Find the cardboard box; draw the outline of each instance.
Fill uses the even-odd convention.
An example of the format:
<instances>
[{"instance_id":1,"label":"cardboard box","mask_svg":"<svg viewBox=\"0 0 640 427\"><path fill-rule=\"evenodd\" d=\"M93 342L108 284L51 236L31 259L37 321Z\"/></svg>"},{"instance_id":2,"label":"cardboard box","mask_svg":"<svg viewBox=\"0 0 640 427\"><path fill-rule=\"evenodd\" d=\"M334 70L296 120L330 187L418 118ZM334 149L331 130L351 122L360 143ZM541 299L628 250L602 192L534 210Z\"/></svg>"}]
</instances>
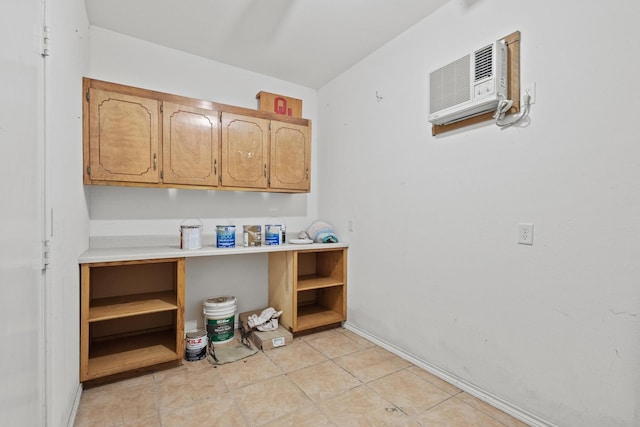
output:
<instances>
[{"instance_id":1,"label":"cardboard box","mask_svg":"<svg viewBox=\"0 0 640 427\"><path fill-rule=\"evenodd\" d=\"M280 325L277 330L263 332L249 329L247 320L250 315L255 314L259 315L264 309L257 310L241 313L239 316L241 333L243 334L248 332L248 339L259 349L266 350L286 345L292 342L294 336L287 329Z\"/></svg>"},{"instance_id":2,"label":"cardboard box","mask_svg":"<svg viewBox=\"0 0 640 427\"><path fill-rule=\"evenodd\" d=\"M256 95L259 105L259 110L262 111L272 112L281 115L299 118L302 118L302 100L261 91Z\"/></svg>"},{"instance_id":3,"label":"cardboard box","mask_svg":"<svg viewBox=\"0 0 640 427\"><path fill-rule=\"evenodd\" d=\"M293 338L292 334L286 329L283 326L279 325L278 329L274 331L261 332L255 330L250 333L249 339L258 349L267 350L278 347L283 346L292 342Z\"/></svg>"}]
</instances>

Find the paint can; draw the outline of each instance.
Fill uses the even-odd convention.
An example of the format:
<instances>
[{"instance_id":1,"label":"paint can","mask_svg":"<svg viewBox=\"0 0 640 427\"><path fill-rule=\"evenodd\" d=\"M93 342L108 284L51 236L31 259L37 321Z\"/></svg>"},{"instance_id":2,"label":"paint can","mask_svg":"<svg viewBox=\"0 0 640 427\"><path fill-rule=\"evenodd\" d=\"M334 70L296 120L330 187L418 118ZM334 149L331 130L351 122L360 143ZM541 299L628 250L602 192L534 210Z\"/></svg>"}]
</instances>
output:
<instances>
[{"instance_id":1,"label":"paint can","mask_svg":"<svg viewBox=\"0 0 640 427\"><path fill-rule=\"evenodd\" d=\"M217 225L216 228L216 246L219 248L235 248L235 225Z\"/></svg>"},{"instance_id":2,"label":"paint can","mask_svg":"<svg viewBox=\"0 0 640 427\"><path fill-rule=\"evenodd\" d=\"M265 245L278 245L282 243L282 225L275 225L269 224L265 226Z\"/></svg>"},{"instance_id":3,"label":"paint can","mask_svg":"<svg viewBox=\"0 0 640 427\"><path fill-rule=\"evenodd\" d=\"M222 344L230 341L234 338L235 315L237 304L235 296L221 296L219 297L214 297L204 300L203 305L204 322L210 344Z\"/></svg>"},{"instance_id":4,"label":"paint can","mask_svg":"<svg viewBox=\"0 0 640 427\"><path fill-rule=\"evenodd\" d=\"M243 246L246 247L261 246L262 236L261 225L243 225Z\"/></svg>"},{"instance_id":5,"label":"paint can","mask_svg":"<svg viewBox=\"0 0 640 427\"><path fill-rule=\"evenodd\" d=\"M203 225L199 219L200 224L183 224L186 220L180 225L180 248L188 250L201 249L201 237Z\"/></svg>"},{"instance_id":6,"label":"paint can","mask_svg":"<svg viewBox=\"0 0 640 427\"><path fill-rule=\"evenodd\" d=\"M185 360L190 361L196 361L204 359L206 357L207 349L207 340L208 342L207 333L203 330L198 330L196 331L187 333L185 340Z\"/></svg>"}]
</instances>

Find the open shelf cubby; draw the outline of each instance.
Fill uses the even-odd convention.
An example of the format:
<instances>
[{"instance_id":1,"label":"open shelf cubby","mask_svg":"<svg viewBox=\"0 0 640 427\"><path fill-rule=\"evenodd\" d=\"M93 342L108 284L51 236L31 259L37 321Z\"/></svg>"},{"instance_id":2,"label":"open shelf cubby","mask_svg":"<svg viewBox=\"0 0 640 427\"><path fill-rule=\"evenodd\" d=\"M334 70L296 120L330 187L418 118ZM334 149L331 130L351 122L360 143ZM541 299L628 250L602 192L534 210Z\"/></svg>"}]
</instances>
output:
<instances>
[{"instance_id":1,"label":"open shelf cubby","mask_svg":"<svg viewBox=\"0 0 640 427\"><path fill-rule=\"evenodd\" d=\"M346 320L346 267L347 249L343 247L323 249L298 250L270 255L269 304L283 311L280 322L284 326L295 333L341 323Z\"/></svg>"},{"instance_id":2,"label":"open shelf cubby","mask_svg":"<svg viewBox=\"0 0 640 427\"><path fill-rule=\"evenodd\" d=\"M80 379L86 381L182 359L184 350L183 334L184 278L184 258L170 259L129 261L81 264L81 350Z\"/></svg>"}]
</instances>

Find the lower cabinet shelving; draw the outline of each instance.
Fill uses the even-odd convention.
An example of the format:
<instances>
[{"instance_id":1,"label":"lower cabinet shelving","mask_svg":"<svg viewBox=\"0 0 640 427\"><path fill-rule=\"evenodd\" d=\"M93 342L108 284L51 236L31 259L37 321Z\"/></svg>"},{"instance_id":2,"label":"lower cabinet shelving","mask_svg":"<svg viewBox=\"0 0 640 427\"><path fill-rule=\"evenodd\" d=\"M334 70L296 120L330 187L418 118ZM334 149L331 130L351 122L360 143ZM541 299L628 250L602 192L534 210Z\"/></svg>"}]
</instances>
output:
<instances>
[{"instance_id":1,"label":"lower cabinet shelving","mask_svg":"<svg viewBox=\"0 0 640 427\"><path fill-rule=\"evenodd\" d=\"M80 342L80 381L84 382L154 369L158 365L180 363L184 355L185 257L103 262L85 262L80 264L81 279ZM346 320L347 295L347 247L314 245L306 248L291 245L291 249L269 252L269 305L283 311L279 322L294 333L307 331L339 324Z\"/></svg>"},{"instance_id":2,"label":"lower cabinet shelving","mask_svg":"<svg viewBox=\"0 0 640 427\"><path fill-rule=\"evenodd\" d=\"M295 333L340 323L346 320L347 248L333 248L329 249L297 250L270 254L269 277L269 305L283 311L279 322L284 326Z\"/></svg>"},{"instance_id":3,"label":"lower cabinet shelving","mask_svg":"<svg viewBox=\"0 0 640 427\"><path fill-rule=\"evenodd\" d=\"M169 362L181 360L184 352L184 289L185 265L184 258L97 263L81 264L81 347L80 380L86 381Z\"/></svg>"}]
</instances>

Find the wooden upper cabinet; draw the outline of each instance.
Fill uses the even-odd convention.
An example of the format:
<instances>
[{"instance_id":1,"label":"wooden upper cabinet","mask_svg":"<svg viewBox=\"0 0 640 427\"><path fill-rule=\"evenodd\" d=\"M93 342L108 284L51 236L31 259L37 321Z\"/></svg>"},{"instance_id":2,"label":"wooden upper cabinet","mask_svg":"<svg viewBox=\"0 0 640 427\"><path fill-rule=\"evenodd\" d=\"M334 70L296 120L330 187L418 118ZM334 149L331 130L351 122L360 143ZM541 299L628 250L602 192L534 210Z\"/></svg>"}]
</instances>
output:
<instances>
[{"instance_id":1,"label":"wooden upper cabinet","mask_svg":"<svg viewBox=\"0 0 640 427\"><path fill-rule=\"evenodd\" d=\"M91 180L154 183L159 183L159 126L158 122L159 112L159 104L157 100L91 88L89 92L89 159L87 172Z\"/></svg>"},{"instance_id":2,"label":"wooden upper cabinet","mask_svg":"<svg viewBox=\"0 0 640 427\"><path fill-rule=\"evenodd\" d=\"M269 127L269 120L241 115L222 112L222 123L221 178L221 185L226 187L267 188Z\"/></svg>"},{"instance_id":3,"label":"wooden upper cabinet","mask_svg":"<svg viewBox=\"0 0 640 427\"><path fill-rule=\"evenodd\" d=\"M218 112L204 109L186 106L168 102L163 102L163 183L171 184L218 186L219 123Z\"/></svg>"},{"instance_id":4,"label":"wooden upper cabinet","mask_svg":"<svg viewBox=\"0 0 640 427\"><path fill-rule=\"evenodd\" d=\"M311 151L310 130L308 126L272 121L270 135L271 140L270 175L270 188L278 189L308 191L310 190L310 173Z\"/></svg>"},{"instance_id":5,"label":"wooden upper cabinet","mask_svg":"<svg viewBox=\"0 0 640 427\"><path fill-rule=\"evenodd\" d=\"M83 178L85 184L164 188L179 188L300 193L310 191L311 135L311 121L303 118L283 116L270 111L260 111L107 82L88 78L83 78Z\"/></svg>"}]
</instances>

